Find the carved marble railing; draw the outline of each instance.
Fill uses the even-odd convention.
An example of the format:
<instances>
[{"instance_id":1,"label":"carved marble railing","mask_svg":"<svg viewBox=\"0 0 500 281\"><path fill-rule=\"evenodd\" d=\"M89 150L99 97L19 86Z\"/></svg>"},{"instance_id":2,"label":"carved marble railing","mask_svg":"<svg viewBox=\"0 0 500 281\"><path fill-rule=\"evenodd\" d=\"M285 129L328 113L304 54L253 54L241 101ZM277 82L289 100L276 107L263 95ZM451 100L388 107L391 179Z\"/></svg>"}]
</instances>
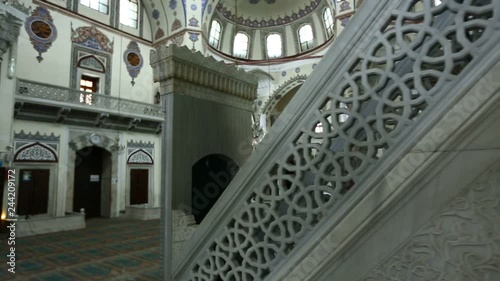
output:
<instances>
[{"instance_id":1,"label":"carved marble railing","mask_svg":"<svg viewBox=\"0 0 500 281\"><path fill-rule=\"evenodd\" d=\"M160 106L150 104L101 94L91 93L63 87L36 82L18 79L17 84L17 96L36 98L46 100L69 103L80 106L87 106L89 109L112 110L125 114L130 113L164 118L164 114Z\"/></svg>"},{"instance_id":2,"label":"carved marble railing","mask_svg":"<svg viewBox=\"0 0 500 281\"><path fill-rule=\"evenodd\" d=\"M500 38L500 1L492 0L437 1L431 0L389 0L385 1L367 1L332 46L318 67L307 80L251 157L236 176L173 263L173 280L293 280L286 277L319 243L319 237L326 237L327 230L349 215L354 207L398 162L443 116L446 110L455 105L492 65L498 61ZM322 130L317 130L318 124L322 124Z\"/></svg>"}]
</instances>

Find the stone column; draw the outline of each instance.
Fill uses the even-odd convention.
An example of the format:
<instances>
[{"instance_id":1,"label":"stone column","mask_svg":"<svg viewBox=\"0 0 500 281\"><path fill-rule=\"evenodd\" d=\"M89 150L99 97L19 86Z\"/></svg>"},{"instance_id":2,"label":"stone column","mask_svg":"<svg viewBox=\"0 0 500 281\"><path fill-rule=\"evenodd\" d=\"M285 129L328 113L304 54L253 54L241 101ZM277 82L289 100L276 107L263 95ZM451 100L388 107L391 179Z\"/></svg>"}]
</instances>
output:
<instances>
[{"instance_id":1,"label":"stone column","mask_svg":"<svg viewBox=\"0 0 500 281\"><path fill-rule=\"evenodd\" d=\"M7 148L11 143L13 116L14 96L15 82L12 78L12 70L9 74L9 63L13 58L15 62L15 57L16 52L10 49L16 46L22 22L26 17L27 15L17 9L18 3L7 2L8 5L0 2L0 86L2 103L0 103L0 111L3 117L0 121L0 160L5 161L9 152ZM2 63L7 56L6 63Z\"/></svg>"},{"instance_id":2,"label":"stone column","mask_svg":"<svg viewBox=\"0 0 500 281\"><path fill-rule=\"evenodd\" d=\"M162 184L161 188L162 208L162 241L163 257L162 264L163 280L173 280L172 251L172 211L179 209L193 215L201 210L195 206L198 201L192 199L192 166L206 155L220 154L226 156L241 166L252 151L252 131L251 122L252 108L257 92L257 80L255 76L233 66L229 66L210 57L205 57L199 52L193 52L185 46L181 47L172 45L168 47L162 46L151 52L150 59L154 81L160 83L161 102L166 114L162 137ZM224 173L224 180L228 178ZM190 247L185 243L184 247Z\"/></svg>"},{"instance_id":3,"label":"stone column","mask_svg":"<svg viewBox=\"0 0 500 281\"><path fill-rule=\"evenodd\" d=\"M26 15L30 12L17 2L7 1L6 3L0 2L0 101L0 112L2 112L2 118L0 118L0 159L3 163L0 167L11 167L13 158L12 136L15 85L15 79L13 79L14 72L8 70L16 67L8 64L15 59L16 52L12 49L16 47L22 21L28 16ZM7 214L7 181L4 181L0 186L4 191L4 196L0 200L3 200L1 214ZM7 63L2 63L5 57L8 57ZM19 9L24 10L22 13Z\"/></svg>"}]
</instances>

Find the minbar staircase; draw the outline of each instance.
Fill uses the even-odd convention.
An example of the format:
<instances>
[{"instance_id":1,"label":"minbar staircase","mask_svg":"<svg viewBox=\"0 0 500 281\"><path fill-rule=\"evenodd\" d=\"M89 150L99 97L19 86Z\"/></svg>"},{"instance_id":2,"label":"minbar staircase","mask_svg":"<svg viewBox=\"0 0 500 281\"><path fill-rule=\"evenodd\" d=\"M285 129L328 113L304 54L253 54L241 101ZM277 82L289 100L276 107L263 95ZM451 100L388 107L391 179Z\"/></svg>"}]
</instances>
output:
<instances>
[{"instance_id":1,"label":"minbar staircase","mask_svg":"<svg viewBox=\"0 0 500 281\"><path fill-rule=\"evenodd\" d=\"M200 281L217 280L366 280L500 280L500 155L499 104L500 74L500 1L492 0L388 0L384 1L366 1L308 79L272 128L182 249L172 260L164 259L164 280ZM172 246L167 243L164 247L165 257L171 257Z\"/></svg>"}]
</instances>

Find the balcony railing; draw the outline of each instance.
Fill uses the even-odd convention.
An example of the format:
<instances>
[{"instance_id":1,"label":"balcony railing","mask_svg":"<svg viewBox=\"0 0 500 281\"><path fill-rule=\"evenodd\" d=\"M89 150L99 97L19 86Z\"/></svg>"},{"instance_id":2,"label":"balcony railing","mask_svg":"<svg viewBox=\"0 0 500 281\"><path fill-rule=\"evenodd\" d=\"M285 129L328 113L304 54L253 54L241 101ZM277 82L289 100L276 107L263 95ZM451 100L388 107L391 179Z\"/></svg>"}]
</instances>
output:
<instances>
[{"instance_id":1,"label":"balcony railing","mask_svg":"<svg viewBox=\"0 0 500 281\"><path fill-rule=\"evenodd\" d=\"M126 115L133 114L138 115L164 118L164 114L161 107L156 105L100 94L85 92L68 88L36 82L19 79L17 81L17 96L27 97L59 102L68 103L81 107L82 106L87 108L100 110L108 112L113 111L117 113Z\"/></svg>"},{"instance_id":2,"label":"balcony railing","mask_svg":"<svg viewBox=\"0 0 500 281\"><path fill-rule=\"evenodd\" d=\"M349 215L351 219L364 214L361 210L352 216L352 210L385 176L443 116L445 112L468 94L468 90L498 62L500 39L500 1L494 0L437 1L431 0L389 0L385 1L366 1L280 116L270 133L265 137L198 228L196 232L173 262L173 280L192 281L227 280L304 280L308 278L291 278L287 275L302 263L311 268L321 264L321 260L309 264L303 259L311 252L321 247L320 243L337 224ZM350 234L342 229L339 236ZM322 130L317 130L320 123Z\"/></svg>"}]
</instances>

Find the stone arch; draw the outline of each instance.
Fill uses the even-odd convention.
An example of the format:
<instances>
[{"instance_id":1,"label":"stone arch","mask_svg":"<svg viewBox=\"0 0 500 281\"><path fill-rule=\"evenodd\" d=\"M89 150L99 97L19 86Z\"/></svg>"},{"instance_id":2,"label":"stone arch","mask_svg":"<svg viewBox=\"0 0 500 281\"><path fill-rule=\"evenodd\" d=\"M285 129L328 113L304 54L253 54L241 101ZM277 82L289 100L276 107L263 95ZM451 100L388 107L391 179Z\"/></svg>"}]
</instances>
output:
<instances>
[{"instance_id":1,"label":"stone arch","mask_svg":"<svg viewBox=\"0 0 500 281\"><path fill-rule=\"evenodd\" d=\"M15 154L14 159L15 162L49 162L51 163L58 162L57 152L50 147L39 142L34 142L36 143L31 143L23 146L19 148Z\"/></svg>"},{"instance_id":2,"label":"stone arch","mask_svg":"<svg viewBox=\"0 0 500 281\"><path fill-rule=\"evenodd\" d=\"M90 70L99 72L104 73L106 72L106 67L101 60L99 60L96 56L92 55L89 55L79 58L77 65L78 67L88 69Z\"/></svg>"},{"instance_id":3,"label":"stone arch","mask_svg":"<svg viewBox=\"0 0 500 281\"><path fill-rule=\"evenodd\" d=\"M137 149L130 154L127 160L127 164L154 164L154 161L152 155L148 152L142 149Z\"/></svg>"},{"instance_id":4,"label":"stone arch","mask_svg":"<svg viewBox=\"0 0 500 281\"><path fill-rule=\"evenodd\" d=\"M111 171L110 175L109 194L111 204L108 217L119 217L119 212L118 188L117 184L111 184L111 179L113 178L118 179L118 156L125 148L119 145L118 141L112 138L119 135L111 133L100 133L101 141L98 143L92 143L90 140L90 136L95 132L70 131L69 138L68 160L66 169L67 171L66 212L73 212L73 199L75 183L74 180L75 174L75 170L78 164L79 158L77 152L85 148L99 147L110 153L110 162L109 167Z\"/></svg>"},{"instance_id":5,"label":"stone arch","mask_svg":"<svg viewBox=\"0 0 500 281\"><path fill-rule=\"evenodd\" d=\"M273 123L270 119L273 111L276 107L284 98L286 96L291 93L295 94L294 90L301 86L305 81L307 77L306 75L298 75L285 82L279 87L275 90L263 107L262 113L266 118L266 127L270 127Z\"/></svg>"}]
</instances>

